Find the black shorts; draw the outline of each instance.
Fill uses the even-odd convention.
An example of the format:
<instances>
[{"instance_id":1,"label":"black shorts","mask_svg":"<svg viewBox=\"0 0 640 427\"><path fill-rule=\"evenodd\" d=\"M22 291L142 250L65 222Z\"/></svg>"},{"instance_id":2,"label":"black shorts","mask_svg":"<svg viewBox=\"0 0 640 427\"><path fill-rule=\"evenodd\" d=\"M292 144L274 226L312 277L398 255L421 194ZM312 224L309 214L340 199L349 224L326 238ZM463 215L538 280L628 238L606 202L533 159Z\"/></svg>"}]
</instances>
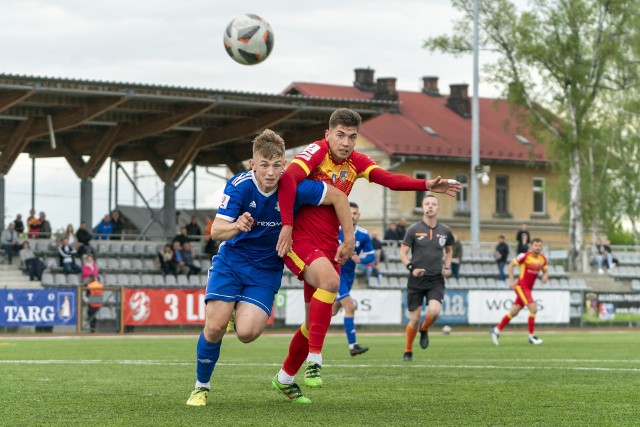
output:
<instances>
[{"instance_id":1,"label":"black shorts","mask_svg":"<svg viewBox=\"0 0 640 427\"><path fill-rule=\"evenodd\" d=\"M423 302L426 297L427 305L430 300L436 300L442 303L444 297L445 283L444 278L440 273L439 275L425 276L419 277L417 278L412 276L409 278L407 294L407 305L410 312L422 306Z\"/></svg>"}]
</instances>

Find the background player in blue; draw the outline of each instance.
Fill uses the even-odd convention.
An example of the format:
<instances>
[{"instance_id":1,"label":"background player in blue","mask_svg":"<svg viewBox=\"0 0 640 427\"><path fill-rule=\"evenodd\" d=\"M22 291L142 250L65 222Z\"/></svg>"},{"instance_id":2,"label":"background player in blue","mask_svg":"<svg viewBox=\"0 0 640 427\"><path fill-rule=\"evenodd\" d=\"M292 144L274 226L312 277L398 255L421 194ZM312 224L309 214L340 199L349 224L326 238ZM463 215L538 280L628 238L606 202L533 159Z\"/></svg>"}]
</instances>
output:
<instances>
[{"instance_id":1,"label":"background player in blue","mask_svg":"<svg viewBox=\"0 0 640 427\"><path fill-rule=\"evenodd\" d=\"M375 261L375 253L370 236L367 230L356 225L360 217L359 207L355 202L350 203L352 222L355 229L355 251L349 260L341 267L340 274L340 285L338 294L335 302L333 306L333 315L337 314L341 306L344 310L344 326L350 350L351 356L355 356L366 352L370 348L361 346L357 343L354 319L356 306L350 294L355 277L355 272L357 264L365 265ZM341 244L344 240L342 227L340 228L339 237L339 241Z\"/></svg>"},{"instance_id":2,"label":"background player in blue","mask_svg":"<svg viewBox=\"0 0 640 427\"><path fill-rule=\"evenodd\" d=\"M188 406L204 406L210 390L210 379L220 354L220 348L232 311L236 305L235 325L238 339L245 343L253 342L262 333L269 317L275 295L280 288L284 265L276 250L276 244L282 226L278 204L277 185L285 166L285 145L283 139L272 131L267 129L253 140L253 158L248 162L252 170L235 175L226 185L222 201L211 229L211 238L224 241L217 255L213 257L205 296L206 316L204 329L199 338L196 349L196 385L187 402ZM333 204L342 226L354 233L348 201L344 193L321 182L307 180L299 187L295 202L296 208L303 204ZM298 385L292 384L285 393L291 400L304 399ZM340 254L350 256L354 247L354 239L349 239L339 250L336 257Z\"/></svg>"}]
</instances>

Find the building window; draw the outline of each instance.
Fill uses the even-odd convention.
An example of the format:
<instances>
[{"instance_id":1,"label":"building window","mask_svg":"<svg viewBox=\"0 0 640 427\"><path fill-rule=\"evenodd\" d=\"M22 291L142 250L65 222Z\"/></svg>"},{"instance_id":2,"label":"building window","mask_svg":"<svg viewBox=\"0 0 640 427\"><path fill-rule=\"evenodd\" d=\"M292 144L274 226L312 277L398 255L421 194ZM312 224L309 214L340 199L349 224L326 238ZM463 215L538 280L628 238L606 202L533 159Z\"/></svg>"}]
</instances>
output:
<instances>
[{"instance_id":1,"label":"building window","mask_svg":"<svg viewBox=\"0 0 640 427\"><path fill-rule=\"evenodd\" d=\"M546 203L545 182L544 178L533 178L533 214L542 214L546 213Z\"/></svg>"},{"instance_id":2,"label":"building window","mask_svg":"<svg viewBox=\"0 0 640 427\"><path fill-rule=\"evenodd\" d=\"M416 197L415 202L415 208L419 209L421 212L422 206L422 201L424 197L427 193L426 191L416 191L415 196ZM423 179L425 180L430 179L430 172L426 172L424 171L422 172L414 172L414 177L418 179Z\"/></svg>"},{"instance_id":3,"label":"building window","mask_svg":"<svg viewBox=\"0 0 640 427\"><path fill-rule=\"evenodd\" d=\"M468 174L458 173L456 176L456 180L460 183L462 188L460 192L456 194L456 211L461 212L465 212L469 211L468 200Z\"/></svg>"},{"instance_id":4,"label":"building window","mask_svg":"<svg viewBox=\"0 0 640 427\"><path fill-rule=\"evenodd\" d=\"M508 176L502 175L496 175L496 204L495 213L501 215L508 214Z\"/></svg>"}]
</instances>

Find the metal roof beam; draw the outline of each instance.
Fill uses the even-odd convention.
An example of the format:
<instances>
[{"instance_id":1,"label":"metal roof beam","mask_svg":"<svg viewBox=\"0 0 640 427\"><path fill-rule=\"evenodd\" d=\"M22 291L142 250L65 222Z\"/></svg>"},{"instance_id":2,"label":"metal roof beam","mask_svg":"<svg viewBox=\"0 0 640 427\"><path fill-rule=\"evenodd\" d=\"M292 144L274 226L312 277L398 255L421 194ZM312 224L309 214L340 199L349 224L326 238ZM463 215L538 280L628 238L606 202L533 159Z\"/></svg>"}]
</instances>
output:
<instances>
[{"instance_id":1,"label":"metal roof beam","mask_svg":"<svg viewBox=\"0 0 640 427\"><path fill-rule=\"evenodd\" d=\"M205 133L206 132L202 131L197 133L192 134L182 146L172 165L165 173L163 181L167 182L175 180L177 176L180 176L188 165L195 159L199 150L198 146Z\"/></svg>"},{"instance_id":2,"label":"metal roof beam","mask_svg":"<svg viewBox=\"0 0 640 427\"><path fill-rule=\"evenodd\" d=\"M31 117L25 121L20 123L10 137L0 156L0 171L5 174L7 173L15 161L17 157L24 149L28 143L28 139L25 137L34 125L37 120L36 118Z\"/></svg>"},{"instance_id":3,"label":"metal roof beam","mask_svg":"<svg viewBox=\"0 0 640 427\"><path fill-rule=\"evenodd\" d=\"M34 94L37 91L33 90L11 90L0 94L0 112L5 110L15 105Z\"/></svg>"},{"instance_id":4,"label":"metal roof beam","mask_svg":"<svg viewBox=\"0 0 640 427\"><path fill-rule=\"evenodd\" d=\"M116 139L123 126L119 126L114 128L109 128L104 134L96 146L94 151L92 154L90 159L82 168L81 174L78 176L82 179L86 179L90 177L95 177L95 176L106 160L112 153L116 146Z\"/></svg>"}]
</instances>

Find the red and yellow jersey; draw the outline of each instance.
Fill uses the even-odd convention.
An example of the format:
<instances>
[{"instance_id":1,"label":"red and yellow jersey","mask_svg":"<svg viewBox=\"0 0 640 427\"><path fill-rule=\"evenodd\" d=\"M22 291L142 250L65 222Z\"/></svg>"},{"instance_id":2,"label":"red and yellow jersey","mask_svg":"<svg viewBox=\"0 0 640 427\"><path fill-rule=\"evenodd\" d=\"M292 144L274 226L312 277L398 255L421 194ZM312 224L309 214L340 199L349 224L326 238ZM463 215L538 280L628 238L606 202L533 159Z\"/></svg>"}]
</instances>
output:
<instances>
[{"instance_id":1,"label":"red and yellow jersey","mask_svg":"<svg viewBox=\"0 0 640 427\"><path fill-rule=\"evenodd\" d=\"M517 281L519 286L532 289L540 271L545 271L548 269L546 256L540 254L536 256L533 252L526 252L520 254L513 260L513 264L520 267L520 273Z\"/></svg>"}]
</instances>

